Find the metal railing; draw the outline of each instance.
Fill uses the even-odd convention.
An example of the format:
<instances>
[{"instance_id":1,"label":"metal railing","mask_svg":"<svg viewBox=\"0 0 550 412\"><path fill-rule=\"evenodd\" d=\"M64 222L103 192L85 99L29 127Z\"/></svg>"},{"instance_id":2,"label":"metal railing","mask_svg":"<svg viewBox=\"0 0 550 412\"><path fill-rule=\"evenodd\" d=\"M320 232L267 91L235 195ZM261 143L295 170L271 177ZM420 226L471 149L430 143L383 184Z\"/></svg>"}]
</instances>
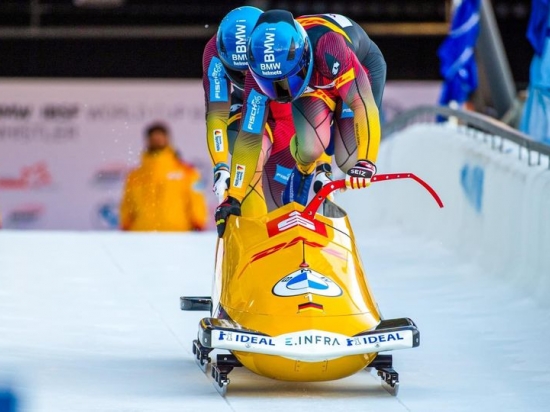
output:
<instances>
[{"instance_id":1,"label":"metal railing","mask_svg":"<svg viewBox=\"0 0 550 412\"><path fill-rule=\"evenodd\" d=\"M517 144L518 148L518 157L521 161L526 154L529 166L541 164L541 156L547 156L550 169L550 146L533 140L527 135L493 118L479 113L454 109L444 106L421 106L396 115L393 119L384 125L382 131L384 139L410 125L421 122L435 122L437 117L446 118L454 118L461 124L467 127L474 132L479 131L483 132L483 136L484 140L491 139L491 147L496 150L504 151L504 142L507 141Z\"/></svg>"}]
</instances>

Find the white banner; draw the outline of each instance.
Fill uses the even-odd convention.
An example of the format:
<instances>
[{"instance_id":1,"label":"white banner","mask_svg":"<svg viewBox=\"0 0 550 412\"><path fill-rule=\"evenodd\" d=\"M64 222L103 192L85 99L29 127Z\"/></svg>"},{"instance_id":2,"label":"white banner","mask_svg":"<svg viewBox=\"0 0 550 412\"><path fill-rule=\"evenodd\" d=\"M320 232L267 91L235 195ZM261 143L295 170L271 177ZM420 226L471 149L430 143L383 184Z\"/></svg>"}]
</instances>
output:
<instances>
[{"instance_id":1,"label":"white banner","mask_svg":"<svg viewBox=\"0 0 550 412\"><path fill-rule=\"evenodd\" d=\"M7 228L62 229L106 229L117 227L118 206L126 173L138 164L144 141L143 129L153 121L164 121L171 129L175 147L182 152L183 159L200 167L208 188L212 174L205 141L203 86L197 81L49 80L1 80L0 85L0 210L3 216L3 226Z\"/></svg>"},{"instance_id":2,"label":"white banner","mask_svg":"<svg viewBox=\"0 0 550 412\"><path fill-rule=\"evenodd\" d=\"M36 80L0 79L0 210L5 228L20 229L68 229L77 230L112 229L117 227L119 202L126 173L138 164L144 142L143 129L153 121L163 121L171 128L175 147L182 152L183 159L198 166L203 174L212 215L216 200L210 192L212 172L205 139L203 84L197 80ZM386 118L391 118L395 113L419 104L434 104L439 88L439 82L391 82L387 85L384 101Z\"/></svg>"}]
</instances>

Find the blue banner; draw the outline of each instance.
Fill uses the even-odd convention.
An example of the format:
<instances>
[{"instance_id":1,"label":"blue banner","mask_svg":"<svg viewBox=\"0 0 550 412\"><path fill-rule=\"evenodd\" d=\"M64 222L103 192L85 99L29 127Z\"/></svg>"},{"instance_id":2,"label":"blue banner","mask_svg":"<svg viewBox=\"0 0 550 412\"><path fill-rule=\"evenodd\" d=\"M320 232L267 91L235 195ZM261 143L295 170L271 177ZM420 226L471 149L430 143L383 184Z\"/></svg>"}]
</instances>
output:
<instances>
[{"instance_id":1,"label":"blue banner","mask_svg":"<svg viewBox=\"0 0 550 412\"><path fill-rule=\"evenodd\" d=\"M549 36L550 32L548 31L547 22L550 9L550 4L549 0L532 0L532 6L527 33L527 37L534 49L536 54L540 56L543 54L544 47L546 38Z\"/></svg>"},{"instance_id":2,"label":"blue banner","mask_svg":"<svg viewBox=\"0 0 550 412\"><path fill-rule=\"evenodd\" d=\"M471 93L477 89L478 82L477 67L474 54L474 48L479 33L480 11L480 0L463 0L454 11L451 27L451 31L438 50L438 54L441 63L440 72L444 79L442 92L440 98L440 104L445 105L452 101L462 104L469 99Z\"/></svg>"}]
</instances>

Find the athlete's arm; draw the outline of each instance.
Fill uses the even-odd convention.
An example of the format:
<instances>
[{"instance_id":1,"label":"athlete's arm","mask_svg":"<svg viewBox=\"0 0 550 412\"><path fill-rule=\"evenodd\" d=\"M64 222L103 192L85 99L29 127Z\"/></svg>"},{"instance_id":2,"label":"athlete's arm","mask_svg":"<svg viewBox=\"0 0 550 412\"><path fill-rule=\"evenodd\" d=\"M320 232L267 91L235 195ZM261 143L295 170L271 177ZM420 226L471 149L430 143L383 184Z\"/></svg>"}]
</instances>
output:
<instances>
[{"instance_id":1,"label":"athlete's arm","mask_svg":"<svg viewBox=\"0 0 550 412\"><path fill-rule=\"evenodd\" d=\"M315 58L316 66L323 75L333 80L340 96L353 112L354 116L354 127L358 150L358 159L365 159L375 163L377 158L381 135L381 130L378 107L375 102L367 72L360 63L355 53L349 48L342 35L333 32L323 35L317 44Z\"/></svg>"},{"instance_id":2,"label":"athlete's arm","mask_svg":"<svg viewBox=\"0 0 550 412\"><path fill-rule=\"evenodd\" d=\"M206 45L203 55L203 84L205 99L206 114L207 144L212 162L213 166L222 163L227 163L228 159L228 148L227 125L230 110L231 100L231 84L227 76L223 65L218 56L215 35Z\"/></svg>"},{"instance_id":3,"label":"athlete's arm","mask_svg":"<svg viewBox=\"0 0 550 412\"><path fill-rule=\"evenodd\" d=\"M245 86L242 111L241 126L237 136L232 156L231 173L231 180L228 194L240 202L244 199L248 188L254 176L262 148L262 143L269 110L269 99L260 90L251 74L247 73L245 80Z\"/></svg>"}]
</instances>

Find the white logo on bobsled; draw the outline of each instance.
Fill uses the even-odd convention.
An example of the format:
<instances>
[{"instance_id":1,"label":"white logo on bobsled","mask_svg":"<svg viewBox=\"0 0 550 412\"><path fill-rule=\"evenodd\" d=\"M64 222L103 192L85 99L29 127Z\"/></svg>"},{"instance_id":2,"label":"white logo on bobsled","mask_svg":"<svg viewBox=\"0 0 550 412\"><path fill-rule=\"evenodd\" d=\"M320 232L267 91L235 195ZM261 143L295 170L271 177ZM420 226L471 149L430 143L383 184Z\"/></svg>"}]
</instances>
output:
<instances>
[{"instance_id":1,"label":"white logo on bobsled","mask_svg":"<svg viewBox=\"0 0 550 412\"><path fill-rule=\"evenodd\" d=\"M300 212L295 211L290 213L288 218L282 221L278 224L278 228L281 232L296 226L302 226L307 228L315 232L315 226L312 221L309 220L302 217Z\"/></svg>"},{"instance_id":2,"label":"white logo on bobsled","mask_svg":"<svg viewBox=\"0 0 550 412\"><path fill-rule=\"evenodd\" d=\"M310 269L301 269L286 276L277 283L273 288L273 294L284 297L301 295L309 293L322 296L334 297L342 295L342 289L334 282L330 279Z\"/></svg>"}]
</instances>

